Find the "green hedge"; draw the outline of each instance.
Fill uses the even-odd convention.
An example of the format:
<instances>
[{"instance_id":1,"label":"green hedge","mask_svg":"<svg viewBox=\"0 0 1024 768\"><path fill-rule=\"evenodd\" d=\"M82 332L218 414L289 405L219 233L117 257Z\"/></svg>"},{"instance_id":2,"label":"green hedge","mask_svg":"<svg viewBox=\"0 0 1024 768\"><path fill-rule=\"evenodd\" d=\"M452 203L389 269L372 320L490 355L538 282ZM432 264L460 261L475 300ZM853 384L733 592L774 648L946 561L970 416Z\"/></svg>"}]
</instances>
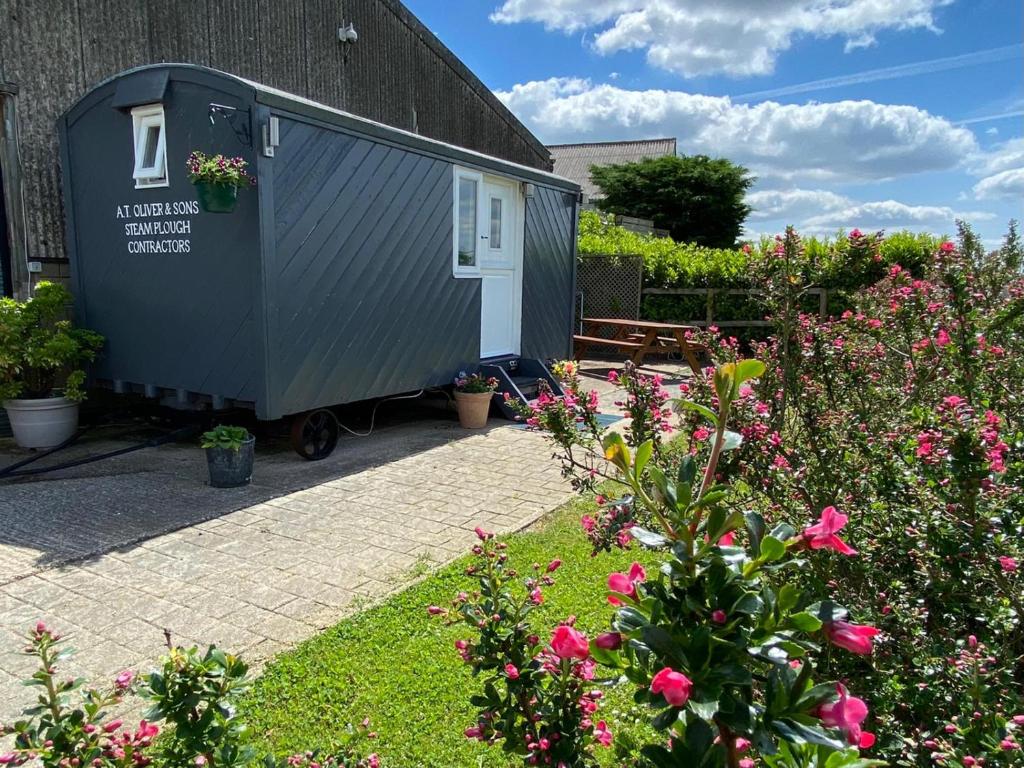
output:
<instances>
[{"instance_id":1,"label":"green hedge","mask_svg":"<svg viewBox=\"0 0 1024 768\"><path fill-rule=\"evenodd\" d=\"M751 265L758 253L775 247L772 238L764 238L748 253L741 249L712 249L636 233L613 224L611 218L587 210L581 214L579 230L579 253L583 259L588 255L641 255L644 265L643 288L681 289L686 288L756 288ZM852 254L846 234L840 231L834 239L807 238L804 242L804 277L807 282L825 287L829 291L828 312L836 315L848 307L847 293L876 282L896 263L918 275L942 240L929 235L900 231L884 237L879 246L879 261L865 261ZM669 321L698 320L706 316L706 298L702 296L647 295L642 299L641 314L645 319ZM715 297L715 320L737 320L762 319L764 313L755 297L719 295ZM818 297L810 296L807 311L818 311Z\"/></svg>"}]
</instances>

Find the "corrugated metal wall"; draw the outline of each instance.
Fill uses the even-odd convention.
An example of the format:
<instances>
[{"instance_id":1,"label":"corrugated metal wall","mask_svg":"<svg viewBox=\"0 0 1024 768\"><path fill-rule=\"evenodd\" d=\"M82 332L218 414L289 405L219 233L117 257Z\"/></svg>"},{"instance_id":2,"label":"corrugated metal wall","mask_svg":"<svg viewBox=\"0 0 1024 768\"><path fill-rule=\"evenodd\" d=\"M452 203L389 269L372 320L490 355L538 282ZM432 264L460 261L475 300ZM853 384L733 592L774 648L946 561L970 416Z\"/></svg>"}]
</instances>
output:
<instances>
[{"instance_id":1,"label":"corrugated metal wall","mask_svg":"<svg viewBox=\"0 0 1024 768\"><path fill-rule=\"evenodd\" d=\"M218 68L395 126L529 166L550 169L549 156L542 146L472 74L396 0L0 0L0 80L18 84L30 258L64 258L55 121L85 90L103 78L135 65L168 61L201 64ZM337 26L352 21L360 36L355 46L337 43Z\"/></svg>"}]
</instances>

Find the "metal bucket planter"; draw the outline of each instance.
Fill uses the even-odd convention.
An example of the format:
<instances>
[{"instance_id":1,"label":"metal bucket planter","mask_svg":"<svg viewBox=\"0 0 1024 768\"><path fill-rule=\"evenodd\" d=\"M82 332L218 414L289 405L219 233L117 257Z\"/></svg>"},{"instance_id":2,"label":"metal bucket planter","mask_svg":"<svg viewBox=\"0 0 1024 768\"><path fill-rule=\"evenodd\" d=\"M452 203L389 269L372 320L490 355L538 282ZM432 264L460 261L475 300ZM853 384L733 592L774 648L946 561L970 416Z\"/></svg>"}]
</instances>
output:
<instances>
[{"instance_id":1,"label":"metal bucket planter","mask_svg":"<svg viewBox=\"0 0 1024 768\"><path fill-rule=\"evenodd\" d=\"M14 399L2 401L7 413L15 440L20 447L32 449L43 449L58 446L73 436L78 427L79 403L64 397L34 399Z\"/></svg>"},{"instance_id":2,"label":"metal bucket planter","mask_svg":"<svg viewBox=\"0 0 1024 768\"><path fill-rule=\"evenodd\" d=\"M237 450L221 447L205 448L210 478L210 486L220 488L230 488L243 486L249 484L252 476L254 460L254 436L250 435Z\"/></svg>"},{"instance_id":3,"label":"metal bucket planter","mask_svg":"<svg viewBox=\"0 0 1024 768\"><path fill-rule=\"evenodd\" d=\"M196 182L197 195L200 206L204 211L214 213L232 213L237 203L238 193L238 188L230 184L215 184Z\"/></svg>"},{"instance_id":4,"label":"metal bucket planter","mask_svg":"<svg viewBox=\"0 0 1024 768\"><path fill-rule=\"evenodd\" d=\"M455 391L454 395L456 402L460 425L467 429L480 429L486 426L491 401L493 396L492 392L475 393Z\"/></svg>"}]
</instances>

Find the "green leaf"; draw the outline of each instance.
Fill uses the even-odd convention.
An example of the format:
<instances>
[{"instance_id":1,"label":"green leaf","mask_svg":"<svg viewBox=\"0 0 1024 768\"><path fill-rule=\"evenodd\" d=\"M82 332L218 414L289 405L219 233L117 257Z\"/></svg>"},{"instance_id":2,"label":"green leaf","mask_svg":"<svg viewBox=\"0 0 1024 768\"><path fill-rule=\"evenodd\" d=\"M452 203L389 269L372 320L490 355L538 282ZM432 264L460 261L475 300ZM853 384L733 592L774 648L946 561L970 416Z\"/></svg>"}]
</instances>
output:
<instances>
[{"instance_id":1,"label":"green leaf","mask_svg":"<svg viewBox=\"0 0 1024 768\"><path fill-rule=\"evenodd\" d=\"M718 419L716 414L708 407L692 401L683 399L679 399L674 401L680 408L692 410L700 414L706 418L717 428L718 424Z\"/></svg>"},{"instance_id":2,"label":"green leaf","mask_svg":"<svg viewBox=\"0 0 1024 768\"><path fill-rule=\"evenodd\" d=\"M652 455L653 451L653 440L647 440L638 447L636 449L634 464L635 471L638 476L642 474Z\"/></svg>"},{"instance_id":3,"label":"green leaf","mask_svg":"<svg viewBox=\"0 0 1024 768\"><path fill-rule=\"evenodd\" d=\"M741 434L726 429L723 436L724 438L721 450L724 452L735 450L741 446L743 442L743 438Z\"/></svg>"},{"instance_id":4,"label":"green leaf","mask_svg":"<svg viewBox=\"0 0 1024 768\"><path fill-rule=\"evenodd\" d=\"M766 367L764 363L755 359L745 359L737 362L735 369L735 376L738 384L742 384L747 381L761 376L766 372Z\"/></svg>"},{"instance_id":5,"label":"green leaf","mask_svg":"<svg viewBox=\"0 0 1024 768\"><path fill-rule=\"evenodd\" d=\"M691 698L688 703L689 709L700 718L704 720L710 720L714 717L718 710L718 699L704 700L698 700Z\"/></svg>"},{"instance_id":6,"label":"green leaf","mask_svg":"<svg viewBox=\"0 0 1024 768\"><path fill-rule=\"evenodd\" d=\"M828 735L823 729L803 724L788 718L771 721L771 727L787 741L797 744L813 744L837 750L844 749L847 745L843 742Z\"/></svg>"},{"instance_id":7,"label":"green leaf","mask_svg":"<svg viewBox=\"0 0 1024 768\"><path fill-rule=\"evenodd\" d=\"M661 468L655 464L649 466L648 473L654 484L661 501L667 504L673 511L677 505L675 484L670 481ZM640 472L639 455L637 456L637 471Z\"/></svg>"},{"instance_id":8,"label":"green leaf","mask_svg":"<svg viewBox=\"0 0 1024 768\"><path fill-rule=\"evenodd\" d=\"M705 720L710 720L717 711L717 701L710 704L714 710L707 716L700 715L704 720L687 719L685 742L688 751L695 756L702 756L706 760L712 750L716 732ZM703 703L697 704L691 700L690 707L696 714L698 705L703 707Z\"/></svg>"},{"instance_id":9,"label":"green leaf","mask_svg":"<svg viewBox=\"0 0 1024 768\"><path fill-rule=\"evenodd\" d=\"M660 534L638 526L635 526L629 529L629 533L644 546L651 548L661 548L667 545L669 540Z\"/></svg>"},{"instance_id":10,"label":"green leaf","mask_svg":"<svg viewBox=\"0 0 1024 768\"><path fill-rule=\"evenodd\" d=\"M795 536L796 532L792 525L785 523L780 523L773 528L770 533L773 537L782 541L787 541Z\"/></svg>"},{"instance_id":11,"label":"green leaf","mask_svg":"<svg viewBox=\"0 0 1024 768\"><path fill-rule=\"evenodd\" d=\"M697 501L696 506L701 507L707 507L722 501L727 495L727 491L721 490L711 490L706 493Z\"/></svg>"},{"instance_id":12,"label":"green leaf","mask_svg":"<svg viewBox=\"0 0 1024 768\"><path fill-rule=\"evenodd\" d=\"M818 630L822 627L822 621L812 614L805 612L801 612L790 615L788 623L795 628L804 632L814 632Z\"/></svg>"},{"instance_id":13,"label":"green leaf","mask_svg":"<svg viewBox=\"0 0 1024 768\"><path fill-rule=\"evenodd\" d=\"M688 486L692 484L696 476L697 470L696 462L693 456L687 455L681 461L678 469L677 478L679 483Z\"/></svg>"},{"instance_id":14,"label":"green leaf","mask_svg":"<svg viewBox=\"0 0 1024 768\"><path fill-rule=\"evenodd\" d=\"M801 592L794 584L787 583L780 589L777 602L780 612L786 613L794 608L798 603Z\"/></svg>"},{"instance_id":15,"label":"green leaf","mask_svg":"<svg viewBox=\"0 0 1024 768\"><path fill-rule=\"evenodd\" d=\"M768 562L779 560L786 554L786 547L784 543L773 536L769 535L764 537L761 542L760 557Z\"/></svg>"},{"instance_id":16,"label":"green leaf","mask_svg":"<svg viewBox=\"0 0 1024 768\"><path fill-rule=\"evenodd\" d=\"M671 726L679 717L683 711L671 707L662 711L651 720L651 726L656 730L664 730Z\"/></svg>"},{"instance_id":17,"label":"green leaf","mask_svg":"<svg viewBox=\"0 0 1024 768\"><path fill-rule=\"evenodd\" d=\"M602 446L604 453L604 458L612 463L621 470L625 471L629 468L631 459L629 450L622 436L615 432L608 432L602 441Z\"/></svg>"},{"instance_id":18,"label":"green leaf","mask_svg":"<svg viewBox=\"0 0 1024 768\"><path fill-rule=\"evenodd\" d=\"M846 608L829 600L809 605L805 611L815 616L824 623L830 623L845 620L849 613Z\"/></svg>"},{"instance_id":19,"label":"green leaf","mask_svg":"<svg viewBox=\"0 0 1024 768\"><path fill-rule=\"evenodd\" d=\"M756 614L763 608L763 602L760 596L755 593L749 592L744 594L734 603L729 612L730 613Z\"/></svg>"},{"instance_id":20,"label":"green leaf","mask_svg":"<svg viewBox=\"0 0 1024 768\"><path fill-rule=\"evenodd\" d=\"M752 550L755 557L760 556L761 542L765 534L766 529L766 525L762 516L756 512L748 511L744 513L745 524L749 535Z\"/></svg>"}]
</instances>

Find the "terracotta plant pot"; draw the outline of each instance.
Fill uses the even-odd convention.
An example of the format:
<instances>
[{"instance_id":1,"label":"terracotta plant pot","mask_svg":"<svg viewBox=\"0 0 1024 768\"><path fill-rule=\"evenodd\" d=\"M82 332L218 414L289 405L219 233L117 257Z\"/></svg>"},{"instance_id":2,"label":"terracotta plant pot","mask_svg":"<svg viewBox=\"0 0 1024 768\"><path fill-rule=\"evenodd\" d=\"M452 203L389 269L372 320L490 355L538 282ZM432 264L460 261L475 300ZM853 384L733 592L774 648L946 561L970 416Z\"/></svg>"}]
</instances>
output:
<instances>
[{"instance_id":1,"label":"terracotta plant pot","mask_svg":"<svg viewBox=\"0 0 1024 768\"><path fill-rule=\"evenodd\" d=\"M198 200L202 209L207 212L218 213L229 213L233 211L237 202L238 190L236 186L228 184L213 184L198 182L196 186Z\"/></svg>"},{"instance_id":2,"label":"terracotta plant pot","mask_svg":"<svg viewBox=\"0 0 1024 768\"><path fill-rule=\"evenodd\" d=\"M494 392L472 393L456 391L454 392L460 424L464 429L480 429L486 426L490 405Z\"/></svg>"}]
</instances>

